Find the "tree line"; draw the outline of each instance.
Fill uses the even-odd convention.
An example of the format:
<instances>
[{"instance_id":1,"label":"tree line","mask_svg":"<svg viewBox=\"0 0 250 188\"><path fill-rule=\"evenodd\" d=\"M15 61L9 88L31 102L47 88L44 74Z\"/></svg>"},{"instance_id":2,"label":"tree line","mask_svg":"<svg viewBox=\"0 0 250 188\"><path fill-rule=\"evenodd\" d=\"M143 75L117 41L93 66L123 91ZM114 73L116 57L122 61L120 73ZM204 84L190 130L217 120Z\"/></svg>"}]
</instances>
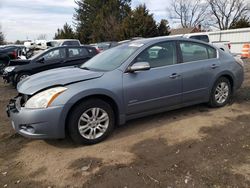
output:
<instances>
[{"instance_id":1,"label":"tree line","mask_svg":"<svg viewBox=\"0 0 250 188\"><path fill-rule=\"evenodd\" d=\"M152 14L150 14L145 4L141 4L132 10L131 5L131 0L76 0L77 8L75 8L74 21L74 30L67 22L62 29L58 29L54 39L73 38L77 38L83 43L91 43L105 41L118 41L128 39L132 37L147 37L164 36L170 34L170 28L168 20L164 19L157 23ZM172 22L177 23L181 27L185 28L190 27L196 27L201 26L207 30L211 28L217 28L221 30L248 27L250 27L249 10L246 0L172 0L166 11L167 11Z\"/></svg>"}]
</instances>

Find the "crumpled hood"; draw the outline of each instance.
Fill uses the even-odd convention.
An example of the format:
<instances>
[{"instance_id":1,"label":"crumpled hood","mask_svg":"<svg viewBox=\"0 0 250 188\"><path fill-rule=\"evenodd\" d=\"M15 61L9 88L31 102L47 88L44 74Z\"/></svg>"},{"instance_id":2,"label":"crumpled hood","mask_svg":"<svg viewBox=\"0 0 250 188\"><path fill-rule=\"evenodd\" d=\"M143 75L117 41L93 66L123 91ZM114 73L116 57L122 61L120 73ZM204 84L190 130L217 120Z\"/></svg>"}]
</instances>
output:
<instances>
[{"instance_id":1,"label":"crumpled hood","mask_svg":"<svg viewBox=\"0 0 250 188\"><path fill-rule=\"evenodd\" d=\"M105 73L101 72L95 72L78 68L76 67L65 67L63 68L53 69L36 74L26 78L17 85L17 89L19 93L30 95L32 95L40 90L54 86L63 86L68 84L86 80L88 80L100 77Z\"/></svg>"}]
</instances>

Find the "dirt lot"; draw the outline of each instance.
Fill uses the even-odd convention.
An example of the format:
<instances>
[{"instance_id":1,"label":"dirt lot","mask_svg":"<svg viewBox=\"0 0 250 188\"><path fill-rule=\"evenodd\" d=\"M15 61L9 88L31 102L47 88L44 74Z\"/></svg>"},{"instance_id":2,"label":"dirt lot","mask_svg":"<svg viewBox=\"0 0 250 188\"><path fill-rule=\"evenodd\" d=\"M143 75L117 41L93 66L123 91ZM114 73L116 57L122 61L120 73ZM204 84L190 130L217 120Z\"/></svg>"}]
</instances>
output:
<instances>
[{"instance_id":1,"label":"dirt lot","mask_svg":"<svg viewBox=\"0 0 250 188\"><path fill-rule=\"evenodd\" d=\"M125 126L119 127L109 139L97 145L76 147L70 140L53 140L47 141L27 139L15 134L5 113L5 107L11 97L17 95L14 89L0 82L0 187L103 187L128 187L217 187L250 187L250 65L246 65L246 79L242 88L235 96L230 105L219 109L212 109L204 105L199 105L156 115L128 122Z\"/></svg>"}]
</instances>

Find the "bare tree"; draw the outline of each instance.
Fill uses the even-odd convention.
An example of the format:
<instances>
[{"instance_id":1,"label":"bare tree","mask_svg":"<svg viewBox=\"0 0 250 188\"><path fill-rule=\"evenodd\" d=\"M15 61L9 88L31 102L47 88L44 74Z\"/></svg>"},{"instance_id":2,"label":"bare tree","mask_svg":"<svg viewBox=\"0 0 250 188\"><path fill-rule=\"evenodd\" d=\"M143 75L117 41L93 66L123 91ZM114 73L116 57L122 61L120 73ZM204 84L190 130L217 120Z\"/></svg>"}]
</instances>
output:
<instances>
[{"instance_id":1,"label":"bare tree","mask_svg":"<svg viewBox=\"0 0 250 188\"><path fill-rule=\"evenodd\" d=\"M172 0L171 3L171 7L168 9L167 9L170 15L171 19L175 19L178 20L183 28L192 27L198 26L204 22L206 18L207 9L207 5L206 1L202 0Z\"/></svg>"},{"instance_id":2,"label":"bare tree","mask_svg":"<svg viewBox=\"0 0 250 188\"><path fill-rule=\"evenodd\" d=\"M5 38L3 33L1 29L1 24L0 26L0 45L6 44L5 43Z\"/></svg>"},{"instance_id":3,"label":"bare tree","mask_svg":"<svg viewBox=\"0 0 250 188\"><path fill-rule=\"evenodd\" d=\"M46 40L47 39L47 35L45 34L40 34L37 38L37 40Z\"/></svg>"},{"instance_id":4,"label":"bare tree","mask_svg":"<svg viewBox=\"0 0 250 188\"><path fill-rule=\"evenodd\" d=\"M245 0L207 0L210 6L211 20L211 24L211 25L220 29L221 30L229 29L232 25L245 15L246 15L249 9ZM212 20L216 20L214 21L212 21Z\"/></svg>"}]
</instances>

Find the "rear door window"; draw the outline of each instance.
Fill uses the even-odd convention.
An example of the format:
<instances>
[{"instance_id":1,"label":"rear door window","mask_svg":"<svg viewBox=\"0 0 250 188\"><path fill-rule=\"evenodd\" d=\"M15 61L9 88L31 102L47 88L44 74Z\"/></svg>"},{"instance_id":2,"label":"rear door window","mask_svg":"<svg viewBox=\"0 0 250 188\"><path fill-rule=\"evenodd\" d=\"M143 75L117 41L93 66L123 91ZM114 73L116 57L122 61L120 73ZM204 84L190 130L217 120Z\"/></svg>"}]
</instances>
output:
<instances>
[{"instance_id":1,"label":"rear door window","mask_svg":"<svg viewBox=\"0 0 250 188\"><path fill-rule=\"evenodd\" d=\"M209 54L206 45L201 44L192 42L183 41L181 42L180 43L181 54L182 53L183 62L188 62L204 60L209 59Z\"/></svg>"}]
</instances>

